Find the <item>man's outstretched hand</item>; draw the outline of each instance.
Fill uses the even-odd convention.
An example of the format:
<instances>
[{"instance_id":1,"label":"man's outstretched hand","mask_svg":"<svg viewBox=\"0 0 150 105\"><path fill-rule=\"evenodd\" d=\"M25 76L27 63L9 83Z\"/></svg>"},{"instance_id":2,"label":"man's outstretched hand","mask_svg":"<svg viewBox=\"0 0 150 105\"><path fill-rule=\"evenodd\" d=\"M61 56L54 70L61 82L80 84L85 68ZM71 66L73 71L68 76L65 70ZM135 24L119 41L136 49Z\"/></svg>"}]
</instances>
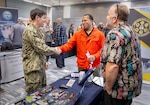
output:
<instances>
[{"instance_id":1,"label":"man's outstretched hand","mask_svg":"<svg viewBox=\"0 0 150 105\"><path fill-rule=\"evenodd\" d=\"M62 51L59 47L55 47L55 53L56 55L60 55L62 52Z\"/></svg>"}]
</instances>

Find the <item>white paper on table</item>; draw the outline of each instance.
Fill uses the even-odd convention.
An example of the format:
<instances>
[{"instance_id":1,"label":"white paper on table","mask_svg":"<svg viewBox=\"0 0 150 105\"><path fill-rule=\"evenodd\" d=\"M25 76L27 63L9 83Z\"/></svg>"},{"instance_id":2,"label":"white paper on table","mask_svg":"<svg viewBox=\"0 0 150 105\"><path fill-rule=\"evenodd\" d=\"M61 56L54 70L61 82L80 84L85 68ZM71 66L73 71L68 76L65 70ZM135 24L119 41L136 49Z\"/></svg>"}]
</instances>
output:
<instances>
[{"instance_id":1,"label":"white paper on table","mask_svg":"<svg viewBox=\"0 0 150 105\"><path fill-rule=\"evenodd\" d=\"M79 73L71 73L71 77L74 78L79 77Z\"/></svg>"},{"instance_id":2,"label":"white paper on table","mask_svg":"<svg viewBox=\"0 0 150 105\"><path fill-rule=\"evenodd\" d=\"M74 79L70 79L67 83L66 86L72 87L75 81Z\"/></svg>"},{"instance_id":3,"label":"white paper on table","mask_svg":"<svg viewBox=\"0 0 150 105\"><path fill-rule=\"evenodd\" d=\"M94 77L93 82L99 86L102 86L103 88L104 84L103 77L96 77L98 76Z\"/></svg>"}]
</instances>

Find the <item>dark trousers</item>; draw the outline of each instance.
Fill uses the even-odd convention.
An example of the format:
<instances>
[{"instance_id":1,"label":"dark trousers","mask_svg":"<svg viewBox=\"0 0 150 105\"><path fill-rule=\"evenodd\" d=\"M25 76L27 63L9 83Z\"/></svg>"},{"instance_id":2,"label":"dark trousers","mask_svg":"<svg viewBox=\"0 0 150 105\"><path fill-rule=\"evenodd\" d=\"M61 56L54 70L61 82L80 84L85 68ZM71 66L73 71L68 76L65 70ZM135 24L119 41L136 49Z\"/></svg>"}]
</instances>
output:
<instances>
[{"instance_id":1,"label":"dark trousers","mask_svg":"<svg viewBox=\"0 0 150 105\"><path fill-rule=\"evenodd\" d=\"M0 81L2 79L1 68L1 63L0 66Z\"/></svg>"},{"instance_id":2,"label":"dark trousers","mask_svg":"<svg viewBox=\"0 0 150 105\"><path fill-rule=\"evenodd\" d=\"M107 105L131 105L132 101L132 98L131 100L117 99L111 97L111 95L109 95L105 90L104 95L104 104Z\"/></svg>"},{"instance_id":3,"label":"dark trousers","mask_svg":"<svg viewBox=\"0 0 150 105\"><path fill-rule=\"evenodd\" d=\"M65 67L64 59L65 57L64 58L64 53L59 54L61 55L57 55L55 56L57 68L58 67L60 68Z\"/></svg>"},{"instance_id":4,"label":"dark trousers","mask_svg":"<svg viewBox=\"0 0 150 105\"><path fill-rule=\"evenodd\" d=\"M51 42L46 42L46 46L47 45L51 47ZM46 61L50 60L49 59L49 56L46 56Z\"/></svg>"}]
</instances>

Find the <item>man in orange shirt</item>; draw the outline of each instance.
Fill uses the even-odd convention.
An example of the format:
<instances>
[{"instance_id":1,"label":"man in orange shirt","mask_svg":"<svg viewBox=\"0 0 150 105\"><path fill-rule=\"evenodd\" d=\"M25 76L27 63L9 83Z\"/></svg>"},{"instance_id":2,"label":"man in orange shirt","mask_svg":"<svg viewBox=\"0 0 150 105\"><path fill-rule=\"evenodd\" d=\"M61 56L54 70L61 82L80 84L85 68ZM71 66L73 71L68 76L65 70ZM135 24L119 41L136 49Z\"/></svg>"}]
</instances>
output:
<instances>
[{"instance_id":1,"label":"man in orange shirt","mask_svg":"<svg viewBox=\"0 0 150 105\"><path fill-rule=\"evenodd\" d=\"M99 76L100 68L100 58L101 50L103 46L105 39L105 37L103 33L98 30L98 29L93 26L93 20L94 22L93 16L89 14L85 14L82 18L82 24L83 28L75 33L74 34L67 43L57 48L59 53L64 52L70 51L74 46L76 46L77 56L77 60L78 70L81 71L85 71L89 70L91 66L96 69L94 73L95 76Z\"/></svg>"}]
</instances>

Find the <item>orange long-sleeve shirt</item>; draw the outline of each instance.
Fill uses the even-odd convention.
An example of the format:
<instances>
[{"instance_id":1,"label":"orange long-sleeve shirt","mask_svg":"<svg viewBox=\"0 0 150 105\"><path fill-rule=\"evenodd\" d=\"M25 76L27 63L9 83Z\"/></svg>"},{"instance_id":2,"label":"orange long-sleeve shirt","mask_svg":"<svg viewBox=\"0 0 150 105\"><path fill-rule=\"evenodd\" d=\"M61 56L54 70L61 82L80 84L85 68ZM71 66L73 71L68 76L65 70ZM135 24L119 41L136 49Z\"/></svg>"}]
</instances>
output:
<instances>
[{"instance_id":1,"label":"orange long-sleeve shirt","mask_svg":"<svg viewBox=\"0 0 150 105\"><path fill-rule=\"evenodd\" d=\"M61 48L62 52L65 52L70 51L76 44L77 58L77 63L78 67L85 69L87 69L87 71L90 67L90 63L87 59L86 52L87 54L87 50L90 54L90 55L94 55L96 58L94 62L93 63L92 67L94 67L94 68L99 66L100 64L100 58L101 50L103 46L105 39L105 37L103 33L101 32L96 28L94 28L91 34L89 35L91 36L87 36L83 28L82 30L76 32L67 43L61 46L60 45L60 50Z\"/></svg>"}]
</instances>

